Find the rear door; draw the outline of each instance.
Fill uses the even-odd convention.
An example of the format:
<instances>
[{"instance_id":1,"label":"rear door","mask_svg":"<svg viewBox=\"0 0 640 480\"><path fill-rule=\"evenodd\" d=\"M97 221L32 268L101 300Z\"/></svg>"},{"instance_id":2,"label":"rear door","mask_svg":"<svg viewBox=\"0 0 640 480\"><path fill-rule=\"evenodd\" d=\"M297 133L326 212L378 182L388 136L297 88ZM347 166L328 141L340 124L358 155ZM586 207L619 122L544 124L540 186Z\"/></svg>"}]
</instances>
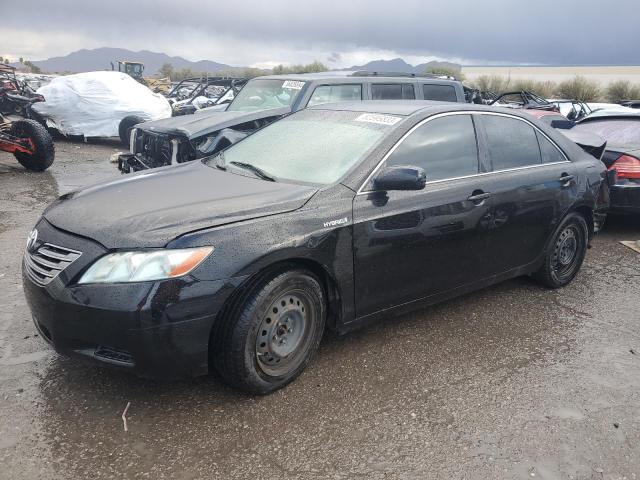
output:
<instances>
[{"instance_id":1,"label":"rear door","mask_svg":"<svg viewBox=\"0 0 640 480\"><path fill-rule=\"evenodd\" d=\"M577 197L577 186L574 167L561 150L544 134L530 123L521 118L504 114L483 113L476 116L479 120L483 150L489 161L491 173L487 177L487 188L492 200L491 229L487 260L497 275L535 262L543 252L549 237L564 214Z\"/></svg>"},{"instance_id":2,"label":"rear door","mask_svg":"<svg viewBox=\"0 0 640 480\"><path fill-rule=\"evenodd\" d=\"M354 101L358 101L362 100L362 83L355 83L353 84L337 84L319 85L315 87L311 95L307 104L307 107L311 107L315 105L330 103Z\"/></svg>"}]
</instances>

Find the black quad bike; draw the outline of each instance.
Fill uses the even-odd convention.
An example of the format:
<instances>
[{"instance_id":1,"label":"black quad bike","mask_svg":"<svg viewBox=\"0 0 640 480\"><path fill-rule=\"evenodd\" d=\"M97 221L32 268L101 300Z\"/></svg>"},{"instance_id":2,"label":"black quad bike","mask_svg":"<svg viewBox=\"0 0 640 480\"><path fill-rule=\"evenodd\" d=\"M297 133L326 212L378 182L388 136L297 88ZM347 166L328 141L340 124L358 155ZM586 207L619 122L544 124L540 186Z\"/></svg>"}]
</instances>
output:
<instances>
[{"instance_id":1,"label":"black quad bike","mask_svg":"<svg viewBox=\"0 0 640 480\"><path fill-rule=\"evenodd\" d=\"M11 122L6 119L0 113L0 151L12 152L20 164L28 170L37 171L44 171L53 163L55 154L54 144L52 139L46 128L36 121L29 119L23 119Z\"/></svg>"}]
</instances>

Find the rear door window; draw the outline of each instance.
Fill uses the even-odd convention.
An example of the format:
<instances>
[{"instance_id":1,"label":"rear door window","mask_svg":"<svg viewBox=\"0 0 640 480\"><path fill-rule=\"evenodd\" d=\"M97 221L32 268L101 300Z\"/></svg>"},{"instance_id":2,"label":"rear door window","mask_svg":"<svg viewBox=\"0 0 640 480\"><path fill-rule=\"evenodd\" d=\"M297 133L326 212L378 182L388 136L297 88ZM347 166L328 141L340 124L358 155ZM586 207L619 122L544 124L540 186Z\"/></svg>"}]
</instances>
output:
<instances>
[{"instance_id":1,"label":"rear door window","mask_svg":"<svg viewBox=\"0 0 640 480\"><path fill-rule=\"evenodd\" d=\"M454 87L449 85L429 84L422 84L423 92L423 99L428 100L441 101L456 102L457 100L456 92Z\"/></svg>"},{"instance_id":2,"label":"rear door window","mask_svg":"<svg viewBox=\"0 0 640 480\"><path fill-rule=\"evenodd\" d=\"M486 134L488 151L494 171L510 169L541 164L541 156L536 133L533 127L525 122L515 118L495 115L481 115L482 121Z\"/></svg>"},{"instance_id":3,"label":"rear door window","mask_svg":"<svg viewBox=\"0 0 640 480\"><path fill-rule=\"evenodd\" d=\"M466 176L478 173L478 153L475 130L471 116L465 114L444 116L427 122L422 125L405 138L387 159L387 166L396 166L401 165L422 167L426 173L427 181L439 180Z\"/></svg>"},{"instance_id":4,"label":"rear door window","mask_svg":"<svg viewBox=\"0 0 640 480\"><path fill-rule=\"evenodd\" d=\"M536 132L540 148L542 159L542 163L550 163L561 162L566 161L566 159L560 150L540 132Z\"/></svg>"},{"instance_id":5,"label":"rear door window","mask_svg":"<svg viewBox=\"0 0 640 480\"><path fill-rule=\"evenodd\" d=\"M372 98L374 100L399 100L406 99L415 100L415 93L413 84L409 83L398 83L394 84L371 84Z\"/></svg>"},{"instance_id":6,"label":"rear door window","mask_svg":"<svg viewBox=\"0 0 640 480\"><path fill-rule=\"evenodd\" d=\"M362 100L362 85L358 84L346 84L342 85L323 85L316 87L308 103L309 108L311 106L328 103L351 101L358 101Z\"/></svg>"}]
</instances>

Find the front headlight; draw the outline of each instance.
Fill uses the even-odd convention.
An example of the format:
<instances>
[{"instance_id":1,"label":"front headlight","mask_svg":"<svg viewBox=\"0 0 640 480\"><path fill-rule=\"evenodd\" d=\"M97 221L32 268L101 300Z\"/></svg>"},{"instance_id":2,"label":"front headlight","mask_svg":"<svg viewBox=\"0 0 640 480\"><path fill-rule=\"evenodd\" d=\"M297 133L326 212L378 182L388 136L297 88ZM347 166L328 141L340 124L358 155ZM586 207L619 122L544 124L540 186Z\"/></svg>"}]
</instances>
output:
<instances>
[{"instance_id":1,"label":"front headlight","mask_svg":"<svg viewBox=\"0 0 640 480\"><path fill-rule=\"evenodd\" d=\"M179 277L188 273L198 266L215 249L211 247L199 247L186 249L170 249L113 253L105 256L96 261L83 275L78 283L82 284L91 283L108 283L135 282L157 280Z\"/></svg>"}]
</instances>

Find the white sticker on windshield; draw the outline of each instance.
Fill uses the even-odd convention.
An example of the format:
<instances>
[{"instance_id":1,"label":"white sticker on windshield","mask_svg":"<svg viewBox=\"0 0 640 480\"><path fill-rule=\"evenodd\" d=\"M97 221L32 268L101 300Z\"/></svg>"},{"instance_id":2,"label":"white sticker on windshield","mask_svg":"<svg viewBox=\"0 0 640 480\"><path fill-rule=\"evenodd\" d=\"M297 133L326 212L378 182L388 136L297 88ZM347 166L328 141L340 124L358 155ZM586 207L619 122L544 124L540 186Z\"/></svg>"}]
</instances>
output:
<instances>
[{"instance_id":1,"label":"white sticker on windshield","mask_svg":"<svg viewBox=\"0 0 640 480\"><path fill-rule=\"evenodd\" d=\"M367 113L359 116L354 120L356 121L379 124L384 125L393 125L402 119L399 117L389 115L377 114L373 114Z\"/></svg>"},{"instance_id":2,"label":"white sticker on windshield","mask_svg":"<svg viewBox=\"0 0 640 480\"><path fill-rule=\"evenodd\" d=\"M294 81L288 80L283 83L282 88L284 89L288 89L301 90L304 85L305 82L301 81Z\"/></svg>"}]
</instances>

